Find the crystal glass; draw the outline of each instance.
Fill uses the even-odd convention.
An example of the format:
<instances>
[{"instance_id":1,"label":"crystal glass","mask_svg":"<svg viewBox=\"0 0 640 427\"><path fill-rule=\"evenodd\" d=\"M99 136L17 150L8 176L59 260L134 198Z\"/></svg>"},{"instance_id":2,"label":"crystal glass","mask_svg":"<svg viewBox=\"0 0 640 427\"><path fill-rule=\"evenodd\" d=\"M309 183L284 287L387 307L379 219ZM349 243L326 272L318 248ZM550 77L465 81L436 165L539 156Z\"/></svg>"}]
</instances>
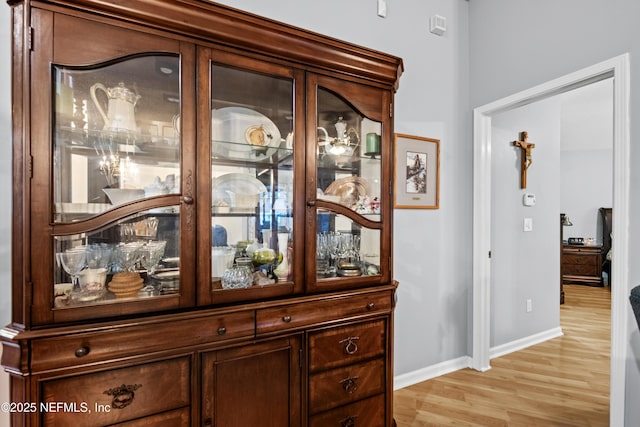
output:
<instances>
[{"instance_id":1,"label":"crystal glass","mask_svg":"<svg viewBox=\"0 0 640 427\"><path fill-rule=\"evenodd\" d=\"M71 294L71 299L79 299L82 293L79 281L79 273L86 265L86 248L83 246L65 250L56 254L57 261L67 274L71 276L73 287Z\"/></svg>"},{"instance_id":2,"label":"crystal glass","mask_svg":"<svg viewBox=\"0 0 640 427\"><path fill-rule=\"evenodd\" d=\"M245 262L237 263L229 269L224 272L222 276L222 285L223 289L231 289L246 288L252 285L253 281L253 275L252 270L248 267L247 263L251 263L251 259L247 258Z\"/></svg>"},{"instance_id":3,"label":"crystal glass","mask_svg":"<svg viewBox=\"0 0 640 427\"><path fill-rule=\"evenodd\" d=\"M108 268L110 265L114 248L114 245L110 244L101 243L99 244L91 244L86 247L87 266L89 269Z\"/></svg>"},{"instance_id":4,"label":"crystal glass","mask_svg":"<svg viewBox=\"0 0 640 427\"><path fill-rule=\"evenodd\" d=\"M151 241L144 244L141 249L141 256L140 261L143 267L147 270L149 274L154 274L160 261L164 255L166 245L166 241Z\"/></svg>"},{"instance_id":5,"label":"crystal glass","mask_svg":"<svg viewBox=\"0 0 640 427\"><path fill-rule=\"evenodd\" d=\"M137 265L143 255L142 249L143 243L139 242L131 242L129 243L122 243L116 246L114 254L116 263L121 271L115 274L109 284L109 291L113 293L116 298L130 298L138 296L139 291L143 288L143 280L140 275L136 270Z\"/></svg>"},{"instance_id":6,"label":"crystal glass","mask_svg":"<svg viewBox=\"0 0 640 427\"><path fill-rule=\"evenodd\" d=\"M137 264L143 254L141 250L143 243L139 242L131 242L117 245L114 250L115 262L120 268L120 270L127 272L134 272Z\"/></svg>"},{"instance_id":7,"label":"crystal glass","mask_svg":"<svg viewBox=\"0 0 640 427\"><path fill-rule=\"evenodd\" d=\"M150 241L142 245L140 263L147 271L148 277L154 275L159 263L164 255L166 245L166 241ZM147 296L152 296L159 295L161 290L159 286L154 286L149 284L143 288Z\"/></svg>"}]
</instances>

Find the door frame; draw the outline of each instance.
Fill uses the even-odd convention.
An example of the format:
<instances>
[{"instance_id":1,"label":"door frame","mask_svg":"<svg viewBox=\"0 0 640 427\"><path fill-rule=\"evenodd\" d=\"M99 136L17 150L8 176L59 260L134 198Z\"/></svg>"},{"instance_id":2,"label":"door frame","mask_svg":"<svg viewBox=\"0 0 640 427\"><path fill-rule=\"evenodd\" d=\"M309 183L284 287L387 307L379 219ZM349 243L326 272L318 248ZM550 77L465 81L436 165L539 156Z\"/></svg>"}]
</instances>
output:
<instances>
[{"instance_id":1,"label":"door frame","mask_svg":"<svg viewBox=\"0 0 640 427\"><path fill-rule=\"evenodd\" d=\"M492 167L491 150L492 116L547 98L612 77L614 82L613 153L613 210L615 214L613 225L614 238L612 248L616 258L612 266L612 277L616 277L616 285L612 286L611 315L610 425L624 425L626 357L629 344L626 339L628 326L628 246L630 164L629 160L630 144L630 55L627 53L474 109L473 137L474 145L473 227L473 341L471 367L482 372L490 369L490 330L491 310L490 306L491 266L490 254L491 246L491 171Z\"/></svg>"}]
</instances>

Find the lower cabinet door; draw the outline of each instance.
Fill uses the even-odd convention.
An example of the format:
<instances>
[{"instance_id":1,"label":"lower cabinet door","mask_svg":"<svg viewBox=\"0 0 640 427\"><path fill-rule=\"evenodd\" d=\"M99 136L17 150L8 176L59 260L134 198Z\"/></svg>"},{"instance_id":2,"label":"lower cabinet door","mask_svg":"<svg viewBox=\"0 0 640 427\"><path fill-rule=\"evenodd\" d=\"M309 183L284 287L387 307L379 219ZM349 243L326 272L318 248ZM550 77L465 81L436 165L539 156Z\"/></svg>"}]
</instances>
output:
<instances>
[{"instance_id":1,"label":"lower cabinet door","mask_svg":"<svg viewBox=\"0 0 640 427\"><path fill-rule=\"evenodd\" d=\"M301 363L300 358L301 340L299 336L290 337L254 343L239 347L202 354L202 425L208 427L245 427L249 426L272 427L296 427L301 425Z\"/></svg>"}]
</instances>

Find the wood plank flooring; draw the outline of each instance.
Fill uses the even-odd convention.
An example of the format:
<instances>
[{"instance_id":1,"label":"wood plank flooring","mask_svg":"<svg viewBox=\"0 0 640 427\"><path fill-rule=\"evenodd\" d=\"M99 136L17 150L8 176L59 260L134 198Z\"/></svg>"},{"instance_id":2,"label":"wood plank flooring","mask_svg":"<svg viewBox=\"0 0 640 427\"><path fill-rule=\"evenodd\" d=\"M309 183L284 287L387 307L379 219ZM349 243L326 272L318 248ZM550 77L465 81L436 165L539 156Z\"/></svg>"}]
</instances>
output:
<instances>
[{"instance_id":1,"label":"wood plank flooring","mask_svg":"<svg viewBox=\"0 0 640 427\"><path fill-rule=\"evenodd\" d=\"M565 304L561 306L561 324L564 336L491 360L492 369L484 373L465 369L399 390L394 393L394 416L398 427L439 426L514 426L594 427L608 426L609 416L610 336L610 288L575 285L565 285Z\"/></svg>"}]
</instances>

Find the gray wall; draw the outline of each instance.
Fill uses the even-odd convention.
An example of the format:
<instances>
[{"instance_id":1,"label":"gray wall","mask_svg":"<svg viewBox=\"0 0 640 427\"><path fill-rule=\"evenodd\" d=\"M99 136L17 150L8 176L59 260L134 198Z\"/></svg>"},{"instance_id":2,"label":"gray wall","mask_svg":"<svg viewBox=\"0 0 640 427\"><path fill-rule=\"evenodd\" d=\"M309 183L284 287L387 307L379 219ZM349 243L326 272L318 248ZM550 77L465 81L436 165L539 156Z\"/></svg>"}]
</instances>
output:
<instances>
[{"instance_id":1,"label":"gray wall","mask_svg":"<svg viewBox=\"0 0 640 427\"><path fill-rule=\"evenodd\" d=\"M559 281L560 273L559 215L560 191L558 184L560 177L560 99L551 98L494 116L492 122L492 157L491 298L491 348L536 335L560 327ZM511 143L519 137L519 131L528 131L528 141L536 144L532 152L533 162L527 171L527 189L520 189L520 152ZM535 206L523 206L524 193L533 193L537 197ZM533 228L531 232L523 232L523 218L532 218ZM529 298L533 309L527 313L525 304Z\"/></svg>"},{"instance_id":2,"label":"gray wall","mask_svg":"<svg viewBox=\"0 0 640 427\"><path fill-rule=\"evenodd\" d=\"M631 57L631 82L640 82L640 70L634 58L640 57L640 27L636 24L640 12L640 3L635 0L565 0L561 2L549 0L532 1L526 0L471 0L469 4L470 28L470 101L473 108L628 52ZM640 416L640 407L637 403L637 397L640 393L640 336L628 305L624 308L629 312L629 342L632 348L627 360L626 425L636 425ZM629 256L632 261L640 255L640 223L632 219L640 217L640 168L632 168L630 179L630 203ZM633 261L629 267L629 283L620 285L627 287L640 283L640 264ZM640 111L640 85L631 83L631 112ZM640 162L640 150L632 137L630 161L632 165ZM631 135L640 123L640 115L631 114Z\"/></svg>"}]
</instances>

